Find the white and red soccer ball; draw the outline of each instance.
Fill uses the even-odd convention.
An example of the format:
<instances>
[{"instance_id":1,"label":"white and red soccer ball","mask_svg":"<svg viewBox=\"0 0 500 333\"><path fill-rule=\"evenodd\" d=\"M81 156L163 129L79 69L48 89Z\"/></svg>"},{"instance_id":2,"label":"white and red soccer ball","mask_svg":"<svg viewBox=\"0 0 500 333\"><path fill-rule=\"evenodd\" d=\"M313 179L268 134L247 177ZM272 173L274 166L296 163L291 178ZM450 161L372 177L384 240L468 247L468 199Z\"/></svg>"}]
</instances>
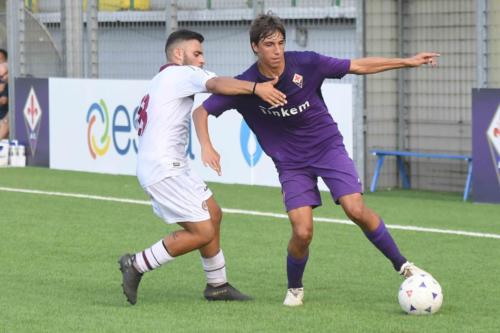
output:
<instances>
[{"instance_id":1,"label":"white and red soccer ball","mask_svg":"<svg viewBox=\"0 0 500 333\"><path fill-rule=\"evenodd\" d=\"M427 315L435 313L440 309L443 301L443 293L440 284L431 276L427 274L417 274L406 279L401 285L399 289L398 298L400 306L406 313L414 315Z\"/></svg>"}]
</instances>

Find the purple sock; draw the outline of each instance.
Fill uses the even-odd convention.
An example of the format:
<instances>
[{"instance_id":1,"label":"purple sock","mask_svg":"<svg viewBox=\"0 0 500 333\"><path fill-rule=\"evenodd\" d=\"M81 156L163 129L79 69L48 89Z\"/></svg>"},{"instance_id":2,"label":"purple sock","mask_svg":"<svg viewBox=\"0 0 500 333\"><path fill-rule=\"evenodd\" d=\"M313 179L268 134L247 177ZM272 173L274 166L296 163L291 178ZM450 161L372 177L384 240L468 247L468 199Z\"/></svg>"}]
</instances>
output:
<instances>
[{"instance_id":1,"label":"purple sock","mask_svg":"<svg viewBox=\"0 0 500 333\"><path fill-rule=\"evenodd\" d=\"M383 220L380 220L380 224L375 231L371 232L365 232L366 237L391 261L396 271L399 271L402 265L407 261L405 257L401 255L401 254L396 244L391 236L389 232L386 228Z\"/></svg>"},{"instance_id":2,"label":"purple sock","mask_svg":"<svg viewBox=\"0 0 500 333\"><path fill-rule=\"evenodd\" d=\"M302 278L308 258L308 255L301 259L294 258L288 253L287 260L287 270L288 284L288 288L299 288L303 287Z\"/></svg>"}]
</instances>

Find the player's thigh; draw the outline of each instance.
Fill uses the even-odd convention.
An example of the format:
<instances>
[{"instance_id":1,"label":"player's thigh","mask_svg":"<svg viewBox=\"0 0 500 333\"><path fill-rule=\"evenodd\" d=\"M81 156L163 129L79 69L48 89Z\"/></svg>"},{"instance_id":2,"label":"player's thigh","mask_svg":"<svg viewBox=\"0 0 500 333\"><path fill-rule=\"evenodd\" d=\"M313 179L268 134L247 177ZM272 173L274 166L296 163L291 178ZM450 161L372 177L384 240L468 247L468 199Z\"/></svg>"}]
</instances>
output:
<instances>
[{"instance_id":1,"label":"player's thigh","mask_svg":"<svg viewBox=\"0 0 500 333\"><path fill-rule=\"evenodd\" d=\"M321 205L321 197L317 185L317 177L306 168L303 169L279 170L279 179L281 184L282 190L283 201L287 212L302 207L316 207Z\"/></svg>"},{"instance_id":2,"label":"player's thigh","mask_svg":"<svg viewBox=\"0 0 500 333\"><path fill-rule=\"evenodd\" d=\"M292 227L293 234L302 238L308 238L312 237L313 229L313 208L310 206L304 206L302 207L296 208L289 211L288 212L289 219Z\"/></svg>"},{"instance_id":3,"label":"player's thigh","mask_svg":"<svg viewBox=\"0 0 500 333\"><path fill-rule=\"evenodd\" d=\"M363 197L360 193L354 193L352 194L348 194L343 196L339 198L339 202L341 206L346 213L362 210L365 208Z\"/></svg>"},{"instance_id":4,"label":"player's thigh","mask_svg":"<svg viewBox=\"0 0 500 333\"><path fill-rule=\"evenodd\" d=\"M207 205L212 222L217 225L220 224L222 217L222 211L220 207L215 199L213 195L211 197L206 200Z\"/></svg>"},{"instance_id":5,"label":"player's thigh","mask_svg":"<svg viewBox=\"0 0 500 333\"><path fill-rule=\"evenodd\" d=\"M210 215L206 200L213 195L206 184L193 172L189 171L184 174L167 178L144 189L151 199L154 212L168 224L183 222L200 222L210 220Z\"/></svg>"},{"instance_id":6,"label":"player's thigh","mask_svg":"<svg viewBox=\"0 0 500 333\"><path fill-rule=\"evenodd\" d=\"M4 118L0 119L0 139L3 139L8 137L9 131L9 125L8 116L7 114Z\"/></svg>"},{"instance_id":7,"label":"player's thigh","mask_svg":"<svg viewBox=\"0 0 500 333\"><path fill-rule=\"evenodd\" d=\"M206 239L206 241L210 241L215 235L215 229L210 219L208 220L196 222L179 222L178 224L185 230L198 237Z\"/></svg>"}]
</instances>

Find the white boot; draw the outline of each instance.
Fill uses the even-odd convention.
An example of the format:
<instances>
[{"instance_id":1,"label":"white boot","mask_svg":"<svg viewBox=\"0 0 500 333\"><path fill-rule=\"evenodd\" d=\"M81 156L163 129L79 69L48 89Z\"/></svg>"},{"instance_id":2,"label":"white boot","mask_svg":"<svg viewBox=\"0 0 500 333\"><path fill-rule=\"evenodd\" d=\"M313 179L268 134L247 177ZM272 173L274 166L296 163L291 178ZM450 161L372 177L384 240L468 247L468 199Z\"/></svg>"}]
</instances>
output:
<instances>
[{"instance_id":1,"label":"white boot","mask_svg":"<svg viewBox=\"0 0 500 333\"><path fill-rule=\"evenodd\" d=\"M412 263L407 261L407 262L403 264L399 272L399 274L405 277L406 278L408 278L414 275L422 274L426 274L430 276L432 276L431 274L421 269Z\"/></svg>"},{"instance_id":2,"label":"white boot","mask_svg":"<svg viewBox=\"0 0 500 333\"><path fill-rule=\"evenodd\" d=\"M303 305L304 292L304 288L288 288L287 293L284 301L283 304L290 307L299 306Z\"/></svg>"}]
</instances>

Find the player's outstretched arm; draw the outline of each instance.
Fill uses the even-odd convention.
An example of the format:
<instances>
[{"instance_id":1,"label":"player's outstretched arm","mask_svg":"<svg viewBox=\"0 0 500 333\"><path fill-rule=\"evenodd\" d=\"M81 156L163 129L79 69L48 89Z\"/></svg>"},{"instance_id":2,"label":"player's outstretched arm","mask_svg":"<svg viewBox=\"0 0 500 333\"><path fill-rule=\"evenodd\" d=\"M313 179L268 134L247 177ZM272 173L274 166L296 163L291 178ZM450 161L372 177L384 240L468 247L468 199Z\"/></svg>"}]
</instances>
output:
<instances>
[{"instance_id":1,"label":"player's outstretched arm","mask_svg":"<svg viewBox=\"0 0 500 333\"><path fill-rule=\"evenodd\" d=\"M413 67L418 67L424 64L428 64L433 67L437 66L437 58L441 54L430 52L423 52L409 58L390 58L370 57L351 60L351 63L349 73L354 74L372 74L394 69Z\"/></svg>"},{"instance_id":2,"label":"player's outstretched arm","mask_svg":"<svg viewBox=\"0 0 500 333\"><path fill-rule=\"evenodd\" d=\"M195 128L197 135L201 148L202 161L205 166L210 166L220 176L222 175L220 163L220 156L213 146L209 135L208 126L208 113L205 108L201 105L193 111L193 115L192 115Z\"/></svg>"},{"instance_id":3,"label":"player's outstretched arm","mask_svg":"<svg viewBox=\"0 0 500 333\"><path fill-rule=\"evenodd\" d=\"M261 83L240 80L229 77L216 77L207 81L206 87L209 92L225 95L256 94L256 95L266 102L274 106L281 106L286 104L286 95L274 87L278 80L278 77L270 81Z\"/></svg>"}]
</instances>

